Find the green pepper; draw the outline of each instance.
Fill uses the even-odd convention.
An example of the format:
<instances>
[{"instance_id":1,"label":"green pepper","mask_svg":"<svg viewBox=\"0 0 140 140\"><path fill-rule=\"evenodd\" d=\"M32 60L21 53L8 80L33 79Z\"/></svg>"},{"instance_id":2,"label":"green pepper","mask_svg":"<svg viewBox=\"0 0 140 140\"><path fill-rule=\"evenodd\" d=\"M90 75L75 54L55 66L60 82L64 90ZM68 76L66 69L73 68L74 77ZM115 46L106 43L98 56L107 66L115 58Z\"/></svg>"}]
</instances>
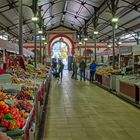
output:
<instances>
[{"instance_id":1,"label":"green pepper","mask_svg":"<svg viewBox=\"0 0 140 140\"><path fill-rule=\"evenodd\" d=\"M11 121L13 119L12 114L9 113L5 115L4 118L8 120L10 119Z\"/></svg>"}]
</instances>

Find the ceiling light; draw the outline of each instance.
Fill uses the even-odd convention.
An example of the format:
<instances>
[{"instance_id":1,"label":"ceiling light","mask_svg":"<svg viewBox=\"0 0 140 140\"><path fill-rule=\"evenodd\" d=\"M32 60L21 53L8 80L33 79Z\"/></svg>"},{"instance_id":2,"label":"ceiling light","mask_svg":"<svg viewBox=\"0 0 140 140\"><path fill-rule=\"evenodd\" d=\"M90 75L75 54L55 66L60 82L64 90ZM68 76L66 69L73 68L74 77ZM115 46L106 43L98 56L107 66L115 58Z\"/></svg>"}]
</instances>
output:
<instances>
[{"instance_id":1,"label":"ceiling light","mask_svg":"<svg viewBox=\"0 0 140 140\"><path fill-rule=\"evenodd\" d=\"M118 18L117 17L113 17L115 18L112 18L111 22L112 20L112 23L117 23L118 22Z\"/></svg>"},{"instance_id":2,"label":"ceiling light","mask_svg":"<svg viewBox=\"0 0 140 140\"><path fill-rule=\"evenodd\" d=\"M118 24L115 24L115 29L118 29Z\"/></svg>"},{"instance_id":3,"label":"ceiling light","mask_svg":"<svg viewBox=\"0 0 140 140\"><path fill-rule=\"evenodd\" d=\"M108 44L108 47L112 47L112 45L110 44Z\"/></svg>"},{"instance_id":4,"label":"ceiling light","mask_svg":"<svg viewBox=\"0 0 140 140\"><path fill-rule=\"evenodd\" d=\"M98 31L94 31L94 35L97 35L99 32Z\"/></svg>"},{"instance_id":5,"label":"ceiling light","mask_svg":"<svg viewBox=\"0 0 140 140\"><path fill-rule=\"evenodd\" d=\"M38 21L38 17L32 17L32 21Z\"/></svg>"},{"instance_id":6,"label":"ceiling light","mask_svg":"<svg viewBox=\"0 0 140 140\"><path fill-rule=\"evenodd\" d=\"M38 34L43 34L43 32L44 31L40 30L39 29Z\"/></svg>"},{"instance_id":7,"label":"ceiling light","mask_svg":"<svg viewBox=\"0 0 140 140\"><path fill-rule=\"evenodd\" d=\"M42 37L43 42L45 40L47 39L44 37Z\"/></svg>"},{"instance_id":8,"label":"ceiling light","mask_svg":"<svg viewBox=\"0 0 140 140\"><path fill-rule=\"evenodd\" d=\"M88 38L86 37L85 36L84 41L88 41Z\"/></svg>"},{"instance_id":9,"label":"ceiling light","mask_svg":"<svg viewBox=\"0 0 140 140\"><path fill-rule=\"evenodd\" d=\"M140 36L139 36L136 38L140 40Z\"/></svg>"},{"instance_id":10,"label":"ceiling light","mask_svg":"<svg viewBox=\"0 0 140 140\"><path fill-rule=\"evenodd\" d=\"M82 42L80 40L79 45L82 45Z\"/></svg>"},{"instance_id":11,"label":"ceiling light","mask_svg":"<svg viewBox=\"0 0 140 140\"><path fill-rule=\"evenodd\" d=\"M120 41L117 43L120 45L123 43Z\"/></svg>"},{"instance_id":12,"label":"ceiling light","mask_svg":"<svg viewBox=\"0 0 140 140\"><path fill-rule=\"evenodd\" d=\"M44 45L47 45L47 42L44 42Z\"/></svg>"}]
</instances>

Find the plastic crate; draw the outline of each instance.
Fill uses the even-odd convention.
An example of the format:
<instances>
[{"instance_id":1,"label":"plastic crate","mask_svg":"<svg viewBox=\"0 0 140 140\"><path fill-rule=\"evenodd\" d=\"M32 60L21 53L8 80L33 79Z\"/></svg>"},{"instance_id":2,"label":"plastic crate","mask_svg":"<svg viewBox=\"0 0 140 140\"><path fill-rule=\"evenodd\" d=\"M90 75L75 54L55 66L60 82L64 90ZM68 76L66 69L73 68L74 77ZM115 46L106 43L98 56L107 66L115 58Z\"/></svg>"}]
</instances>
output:
<instances>
[{"instance_id":1,"label":"plastic crate","mask_svg":"<svg viewBox=\"0 0 140 140\"><path fill-rule=\"evenodd\" d=\"M0 83L12 83L12 76L9 74L4 74L0 75Z\"/></svg>"}]
</instances>

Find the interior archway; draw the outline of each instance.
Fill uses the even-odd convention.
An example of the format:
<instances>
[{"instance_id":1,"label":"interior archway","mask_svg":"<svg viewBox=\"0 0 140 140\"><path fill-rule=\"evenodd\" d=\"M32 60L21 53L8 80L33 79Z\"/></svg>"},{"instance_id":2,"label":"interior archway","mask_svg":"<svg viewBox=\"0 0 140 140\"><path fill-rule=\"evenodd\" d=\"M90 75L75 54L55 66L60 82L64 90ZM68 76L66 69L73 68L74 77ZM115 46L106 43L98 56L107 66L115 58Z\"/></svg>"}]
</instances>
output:
<instances>
[{"instance_id":1,"label":"interior archway","mask_svg":"<svg viewBox=\"0 0 140 140\"><path fill-rule=\"evenodd\" d=\"M65 67L63 68L68 69L68 57L72 55L71 54L72 45L69 39L68 39L64 37L58 37L54 39L51 44L51 52L52 62L54 58L57 62L60 60L62 60L65 66Z\"/></svg>"}]
</instances>

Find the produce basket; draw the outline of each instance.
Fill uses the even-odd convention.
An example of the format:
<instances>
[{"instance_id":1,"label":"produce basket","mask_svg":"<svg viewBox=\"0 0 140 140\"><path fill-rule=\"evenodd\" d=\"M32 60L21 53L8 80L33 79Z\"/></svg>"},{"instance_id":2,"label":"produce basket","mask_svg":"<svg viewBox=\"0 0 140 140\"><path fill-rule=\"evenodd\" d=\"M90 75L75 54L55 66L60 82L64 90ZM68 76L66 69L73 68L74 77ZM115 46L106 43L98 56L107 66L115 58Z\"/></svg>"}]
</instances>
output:
<instances>
[{"instance_id":1,"label":"produce basket","mask_svg":"<svg viewBox=\"0 0 140 140\"><path fill-rule=\"evenodd\" d=\"M1 75L0 76L0 83L11 83L12 81L11 77L12 78L13 77L9 74L3 74Z\"/></svg>"},{"instance_id":2,"label":"produce basket","mask_svg":"<svg viewBox=\"0 0 140 140\"><path fill-rule=\"evenodd\" d=\"M15 131L8 131L6 132L7 136L11 137L13 140L22 140L24 132L23 130L17 130Z\"/></svg>"}]
</instances>

